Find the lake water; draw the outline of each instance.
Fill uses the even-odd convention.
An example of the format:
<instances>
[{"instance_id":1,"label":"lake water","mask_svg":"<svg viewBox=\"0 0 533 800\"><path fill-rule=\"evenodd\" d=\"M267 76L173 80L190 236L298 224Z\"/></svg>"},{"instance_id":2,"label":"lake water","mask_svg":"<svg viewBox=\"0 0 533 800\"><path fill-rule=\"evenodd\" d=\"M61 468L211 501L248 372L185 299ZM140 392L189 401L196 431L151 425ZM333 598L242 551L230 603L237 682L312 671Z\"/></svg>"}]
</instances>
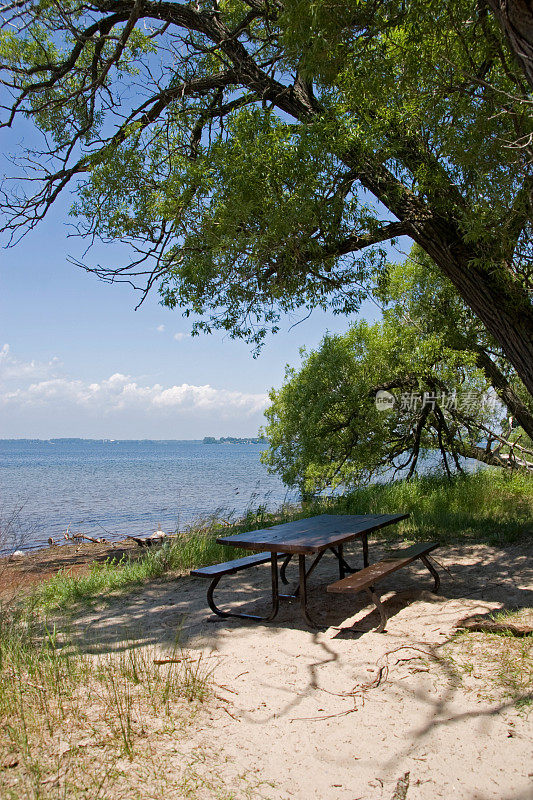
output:
<instances>
[{"instance_id":1,"label":"lake water","mask_svg":"<svg viewBox=\"0 0 533 800\"><path fill-rule=\"evenodd\" d=\"M263 504L272 509L296 496L287 494L286 488L276 476L269 476L259 459L264 444L206 444L194 441L0 440L0 532L0 552L46 546L49 537L62 541L65 529L117 540L129 534L146 535L154 532L159 524L166 533L182 529L189 523L222 510L225 515L239 514Z\"/></svg>"}]
</instances>

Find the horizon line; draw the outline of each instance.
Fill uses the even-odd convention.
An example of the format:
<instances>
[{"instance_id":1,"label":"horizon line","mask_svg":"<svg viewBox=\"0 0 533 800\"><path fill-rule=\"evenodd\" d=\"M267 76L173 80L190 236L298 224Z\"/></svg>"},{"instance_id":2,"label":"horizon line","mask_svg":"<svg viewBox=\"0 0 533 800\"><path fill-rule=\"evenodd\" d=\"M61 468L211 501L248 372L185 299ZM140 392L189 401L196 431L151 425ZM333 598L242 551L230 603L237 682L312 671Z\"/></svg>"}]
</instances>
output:
<instances>
[{"instance_id":1,"label":"horizon line","mask_svg":"<svg viewBox=\"0 0 533 800\"><path fill-rule=\"evenodd\" d=\"M0 437L0 441L32 441L39 442L62 441L86 441L105 442L109 443L116 442L138 442L142 441L163 442L203 442L204 439L213 439L217 440L230 438L242 440L257 439L265 438L256 435L242 436L235 436L230 434L223 436L206 436L188 439L182 438L153 438L149 437L135 438L88 437L77 437L73 436L69 437L64 436L40 437L30 437L26 436L14 437Z\"/></svg>"}]
</instances>

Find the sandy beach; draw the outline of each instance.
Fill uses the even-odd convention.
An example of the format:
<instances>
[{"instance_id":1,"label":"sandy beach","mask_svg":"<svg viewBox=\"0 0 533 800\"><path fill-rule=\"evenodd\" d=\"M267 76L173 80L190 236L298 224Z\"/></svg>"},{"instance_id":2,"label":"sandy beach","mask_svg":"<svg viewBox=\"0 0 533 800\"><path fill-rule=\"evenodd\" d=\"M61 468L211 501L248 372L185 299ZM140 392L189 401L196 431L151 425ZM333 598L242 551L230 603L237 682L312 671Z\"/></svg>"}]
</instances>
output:
<instances>
[{"instance_id":1,"label":"sandy beach","mask_svg":"<svg viewBox=\"0 0 533 800\"><path fill-rule=\"evenodd\" d=\"M83 651L101 653L127 646L171 650L177 637L191 657L203 656L212 667L215 694L202 711L187 746L187 752L203 752L201 770L214 771L230 796L281 799L334 798L338 800L526 800L533 797L532 727L526 709L517 708L498 680L489 652L506 638L477 633L455 638L457 623L471 615L533 606L532 542L496 548L483 545L443 546L435 554L443 568L440 595L430 593L431 578L420 564L387 578L381 591L389 617L386 634L374 633L377 615L362 594L354 598L326 594L325 587L336 575L335 565L329 559L313 578L310 609L323 627L311 632L300 618L297 604L286 604L275 623L265 624L215 618L206 606L204 581L182 575L149 583L131 592L118 594L75 616L70 632ZM4 573L19 581L31 581L62 564L83 572L90 554L103 558L96 544L46 551L13 561ZM260 613L268 604L268 566L228 577L219 598L233 607L246 605ZM166 772L179 771L182 755L161 736L157 748ZM378 556L381 545L373 543L372 552ZM287 575L294 581L296 569Z\"/></svg>"}]
</instances>

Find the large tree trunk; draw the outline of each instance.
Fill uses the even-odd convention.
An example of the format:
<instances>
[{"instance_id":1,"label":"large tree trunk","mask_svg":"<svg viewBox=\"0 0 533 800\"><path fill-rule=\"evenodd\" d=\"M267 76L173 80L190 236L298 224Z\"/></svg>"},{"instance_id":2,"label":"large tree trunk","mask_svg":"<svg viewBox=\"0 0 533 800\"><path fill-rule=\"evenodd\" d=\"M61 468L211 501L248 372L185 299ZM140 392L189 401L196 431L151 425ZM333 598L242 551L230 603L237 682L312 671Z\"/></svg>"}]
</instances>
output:
<instances>
[{"instance_id":1,"label":"large tree trunk","mask_svg":"<svg viewBox=\"0 0 533 800\"><path fill-rule=\"evenodd\" d=\"M462 298L486 327L488 331L500 345L530 394L533 398L533 307L522 287L518 286L504 268L497 265L494 270L484 269L472 263L477 254L462 242L460 236L453 226L444 221L433 218L414 225L413 238L433 259L454 285Z\"/></svg>"},{"instance_id":2,"label":"large tree trunk","mask_svg":"<svg viewBox=\"0 0 533 800\"><path fill-rule=\"evenodd\" d=\"M487 378L510 413L519 423L528 436L533 440L533 415L519 397L514 391L506 377L483 349L480 348L477 357L477 364L484 372Z\"/></svg>"},{"instance_id":3,"label":"large tree trunk","mask_svg":"<svg viewBox=\"0 0 533 800\"><path fill-rule=\"evenodd\" d=\"M531 88L533 89L533 4L531 0L488 0L488 3L499 23L513 52L521 66Z\"/></svg>"}]
</instances>

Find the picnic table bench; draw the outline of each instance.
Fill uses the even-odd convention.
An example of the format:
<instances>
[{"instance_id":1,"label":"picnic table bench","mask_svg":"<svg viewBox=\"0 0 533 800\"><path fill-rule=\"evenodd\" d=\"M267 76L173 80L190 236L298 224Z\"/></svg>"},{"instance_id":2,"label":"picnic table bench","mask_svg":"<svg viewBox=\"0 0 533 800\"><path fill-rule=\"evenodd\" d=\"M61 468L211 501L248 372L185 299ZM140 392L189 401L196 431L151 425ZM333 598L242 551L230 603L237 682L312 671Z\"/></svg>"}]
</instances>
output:
<instances>
[{"instance_id":1,"label":"picnic table bench","mask_svg":"<svg viewBox=\"0 0 533 800\"><path fill-rule=\"evenodd\" d=\"M268 620L270 615L265 617L237 612L223 611L214 602L214 591L220 580L223 576L236 573L243 570L271 561L272 555L270 552L262 552L256 554L209 566L192 570L190 574L193 576L206 577L211 577L211 582L207 591L207 600L209 605L213 612L219 616L226 617L232 616L255 620ZM280 576L284 584L288 582L285 576L285 569L292 556L290 555L285 558L280 570Z\"/></svg>"},{"instance_id":2,"label":"picnic table bench","mask_svg":"<svg viewBox=\"0 0 533 800\"><path fill-rule=\"evenodd\" d=\"M422 561L434 578L434 592L438 591L440 584L440 576L435 568L428 559L427 555L438 547L438 543L421 543L390 554L381 560L338 581L328 586L327 591L333 593L357 593L364 590L370 596L380 615L381 621L376 630L378 632L384 632L387 621L387 617L379 596L375 590L375 584L389 575L418 559Z\"/></svg>"},{"instance_id":3,"label":"picnic table bench","mask_svg":"<svg viewBox=\"0 0 533 800\"><path fill-rule=\"evenodd\" d=\"M426 555L437 546L436 542L416 545L370 566L368 552L368 534L379 529L407 518L408 514L350 515L324 515L285 523L268 528L217 539L217 543L260 552L230 561L193 570L191 575L211 578L206 599L212 611L221 617L238 617L259 621L270 621L278 614L280 600L299 599L302 614L307 623L314 628L318 627L309 615L307 607L307 580L328 550L337 558L339 569L339 580L328 587L328 592L353 593L365 590L369 593L381 616L380 630L384 630L386 616L373 584L420 557L435 578L435 590L438 590L439 576ZM220 609L214 601L214 591L223 576L236 573L269 561L271 566L272 604L270 612L264 616ZM299 582L293 594L280 594L278 580L288 584L285 571L291 559L298 554ZM354 569L346 561L343 554L343 545L358 538L362 541L363 569ZM306 567L306 555L315 555L310 567ZM284 559L278 571L278 558Z\"/></svg>"}]
</instances>

